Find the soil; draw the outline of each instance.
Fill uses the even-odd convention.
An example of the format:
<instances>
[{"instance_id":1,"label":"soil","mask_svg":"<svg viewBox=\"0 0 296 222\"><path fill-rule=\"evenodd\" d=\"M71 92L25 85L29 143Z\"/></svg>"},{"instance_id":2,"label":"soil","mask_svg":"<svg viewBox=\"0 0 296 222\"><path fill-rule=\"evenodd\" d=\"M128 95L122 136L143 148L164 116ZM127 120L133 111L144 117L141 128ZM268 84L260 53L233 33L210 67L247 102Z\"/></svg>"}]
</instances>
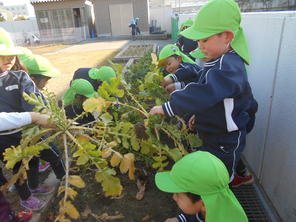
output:
<instances>
[{"instance_id":1,"label":"soil","mask_svg":"<svg viewBox=\"0 0 296 222\"><path fill-rule=\"evenodd\" d=\"M81 215L81 218L72 221L86 222L105 221L128 222L158 222L163 221L167 218L172 217L177 215L178 209L176 203L172 200L172 195L158 190L154 182L154 174L150 174L147 178L147 184L144 198L140 201L136 199L137 188L136 181L129 180L126 175L120 175L121 182L124 188L122 195L114 199L111 197L105 197L98 183L91 180L85 181L88 185L76 198L74 203ZM57 208L59 199L56 198L47 210L48 213L43 214L42 222L52 222L58 209ZM103 219L105 215L116 217L113 220ZM85 178L92 178L94 177L85 175L84 180L88 180Z\"/></svg>"}]
</instances>

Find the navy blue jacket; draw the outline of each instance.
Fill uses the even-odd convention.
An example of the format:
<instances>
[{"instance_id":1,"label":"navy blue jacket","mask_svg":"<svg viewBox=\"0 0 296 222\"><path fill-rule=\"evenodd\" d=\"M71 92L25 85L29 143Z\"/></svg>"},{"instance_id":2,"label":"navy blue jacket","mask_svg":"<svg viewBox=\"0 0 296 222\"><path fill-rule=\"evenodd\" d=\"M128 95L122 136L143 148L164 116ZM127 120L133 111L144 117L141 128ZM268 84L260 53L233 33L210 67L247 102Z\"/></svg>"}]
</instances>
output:
<instances>
[{"instance_id":1,"label":"navy blue jacket","mask_svg":"<svg viewBox=\"0 0 296 222\"><path fill-rule=\"evenodd\" d=\"M183 89L174 91L171 95L169 102L162 105L164 111L166 115L171 116L177 115L182 117L186 114L196 114L197 130L202 133L223 133L232 132L241 129L245 129L250 119L249 111L252 103L254 105L254 100L248 80L244 62L234 51L230 51L219 58L213 61L206 63L197 82L190 83Z\"/></svg>"},{"instance_id":2,"label":"navy blue jacket","mask_svg":"<svg viewBox=\"0 0 296 222\"><path fill-rule=\"evenodd\" d=\"M177 216L178 222L204 222L203 218L202 220L202 215L200 214L190 215L182 213L183 214L180 214Z\"/></svg>"},{"instance_id":3,"label":"navy blue jacket","mask_svg":"<svg viewBox=\"0 0 296 222\"><path fill-rule=\"evenodd\" d=\"M172 74L171 77L172 78L174 82L179 82L181 83L181 87L183 88L189 83L198 81L199 78L201 73L202 73L202 68L199 66L195 64L193 64L182 62L179 67L176 71L175 74Z\"/></svg>"},{"instance_id":4,"label":"navy blue jacket","mask_svg":"<svg viewBox=\"0 0 296 222\"><path fill-rule=\"evenodd\" d=\"M23 94L24 92L28 94L35 93L43 98L42 94L39 90L26 72L22 71L7 71L0 74L0 112L18 112L31 111L35 107L32 105L27 103L23 98Z\"/></svg>"},{"instance_id":5,"label":"navy blue jacket","mask_svg":"<svg viewBox=\"0 0 296 222\"><path fill-rule=\"evenodd\" d=\"M0 74L0 112L18 112L33 111L34 106L26 102L23 97L24 92L28 94L35 93L35 94L44 98L42 94L39 90L26 72L22 71L7 71ZM5 148L4 146L8 147L11 145L10 143L20 139L21 137L20 129L19 129L9 131L0 133L0 139L1 143L0 148Z\"/></svg>"}]
</instances>

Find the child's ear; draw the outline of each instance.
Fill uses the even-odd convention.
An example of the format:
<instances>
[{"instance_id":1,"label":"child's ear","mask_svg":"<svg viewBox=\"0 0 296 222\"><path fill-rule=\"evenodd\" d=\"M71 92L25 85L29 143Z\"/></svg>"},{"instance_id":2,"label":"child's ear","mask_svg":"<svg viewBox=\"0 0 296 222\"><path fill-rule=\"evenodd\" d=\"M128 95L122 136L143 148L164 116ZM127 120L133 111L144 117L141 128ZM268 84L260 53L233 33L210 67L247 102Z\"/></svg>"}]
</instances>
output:
<instances>
[{"instance_id":1,"label":"child's ear","mask_svg":"<svg viewBox=\"0 0 296 222\"><path fill-rule=\"evenodd\" d=\"M180 56L177 57L178 62L182 62L182 57Z\"/></svg>"},{"instance_id":2,"label":"child's ear","mask_svg":"<svg viewBox=\"0 0 296 222\"><path fill-rule=\"evenodd\" d=\"M227 44L231 42L233 40L234 36L234 32L231 30L227 30L222 33L225 35L225 39Z\"/></svg>"}]
</instances>

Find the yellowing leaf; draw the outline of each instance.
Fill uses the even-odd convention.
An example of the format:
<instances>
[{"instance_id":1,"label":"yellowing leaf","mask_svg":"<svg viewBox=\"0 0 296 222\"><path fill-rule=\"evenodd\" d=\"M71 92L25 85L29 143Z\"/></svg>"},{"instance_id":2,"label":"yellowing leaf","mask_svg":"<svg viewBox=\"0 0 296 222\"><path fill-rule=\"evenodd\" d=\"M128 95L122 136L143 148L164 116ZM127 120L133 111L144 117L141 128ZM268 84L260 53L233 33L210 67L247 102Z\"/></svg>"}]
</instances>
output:
<instances>
[{"instance_id":1,"label":"yellowing leaf","mask_svg":"<svg viewBox=\"0 0 296 222\"><path fill-rule=\"evenodd\" d=\"M100 182L104 191L107 196L112 195L120 195L121 193L123 188L120 182L119 178L114 177L115 171L112 169L107 169L109 168L105 169L106 170L96 172L95 179L99 182Z\"/></svg>"},{"instance_id":2,"label":"yellowing leaf","mask_svg":"<svg viewBox=\"0 0 296 222\"><path fill-rule=\"evenodd\" d=\"M110 161L112 167L114 167L118 165L119 165L120 161L121 163L122 158L123 158L121 154L117 152L114 152L114 153Z\"/></svg>"},{"instance_id":3,"label":"yellowing leaf","mask_svg":"<svg viewBox=\"0 0 296 222\"><path fill-rule=\"evenodd\" d=\"M123 160L121 161L120 168L121 173L127 173L125 172L129 171L129 177L132 181L135 177L134 174L135 170L134 163L135 158L134 154L130 153L126 154L125 153Z\"/></svg>"},{"instance_id":4,"label":"yellowing leaf","mask_svg":"<svg viewBox=\"0 0 296 222\"><path fill-rule=\"evenodd\" d=\"M85 186L85 184L81 177L77 175L73 175L69 176L69 183L74 186L80 188L84 188Z\"/></svg>"},{"instance_id":5,"label":"yellowing leaf","mask_svg":"<svg viewBox=\"0 0 296 222\"><path fill-rule=\"evenodd\" d=\"M68 197L70 197L73 201L77 195L77 192L73 189L71 187L67 187L67 193ZM57 196L58 195L59 195L64 192L65 192L66 189L65 186L60 186L62 187L59 187Z\"/></svg>"},{"instance_id":6,"label":"yellowing leaf","mask_svg":"<svg viewBox=\"0 0 296 222\"><path fill-rule=\"evenodd\" d=\"M84 154L83 154L81 155L80 155L76 162L77 165L83 165L87 163L89 159L88 155Z\"/></svg>"},{"instance_id":7,"label":"yellowing leaf","mask_svg":"<svg viewBox=\"0 0 296 222\"><path fill-rule=\"evenodd\" d=\"M77 135L77 140L82 143L84 143L89 142L89 138L85 135L79 135L78 137Z\"/></svg>"},{"instance_id":8,"label":"yellowing leaf","mask_svg":"<svg viewBox=\"0 0 296 222\"><path fill-rule=\"evenodd\" d=\"M93 113L92 112L94 111L101 112L103 108L107 105L105 100L103 98L99 97L100 98L90 98L86 100L83 104L83 109L87 112Z\"/></svg>"},{"instance_id":9,"label":"yellowing leaf","mask_svg":"<svg viewBox=\"0 0 296 222\"><path fill-rule=\"evenodd\" d=\"M102 158L108 158L112 153L112 149L108 148L103 150L102 151L102 156L101 154Z\"/></svg>"},{"instance_id":10,"label":"yellowing leaf","mask_svg":"<svg viewBox=\"0 0 296 222\"><path fill-rule=\"evenodd\" d=\"M111 142L106 144L107 147L112 148L118 145L118 144L114 141Z\"/></svg>"},{"instance_id":11,"label":"yellowing leaf","mask_svg":"<svg viewBox=\"0 0 296 222\"><path fill-rule=\"evenodd\" d=\"M75 207L70 201L66 201L64 205L65 212L72 218L74 219L78 219L80 215L79 214L79 213Z\"/></svg>"},{"instance_id":12,"label":"yellowing leaf","mask_svg":"<svg viewBox=\"0 0 296 222\"><path fill-rule=\"evenodd\" d=\"M152 63L153 64L158 65L158 61L157 56L155 53L151 53Z\"/></svg>"}]
</instances>

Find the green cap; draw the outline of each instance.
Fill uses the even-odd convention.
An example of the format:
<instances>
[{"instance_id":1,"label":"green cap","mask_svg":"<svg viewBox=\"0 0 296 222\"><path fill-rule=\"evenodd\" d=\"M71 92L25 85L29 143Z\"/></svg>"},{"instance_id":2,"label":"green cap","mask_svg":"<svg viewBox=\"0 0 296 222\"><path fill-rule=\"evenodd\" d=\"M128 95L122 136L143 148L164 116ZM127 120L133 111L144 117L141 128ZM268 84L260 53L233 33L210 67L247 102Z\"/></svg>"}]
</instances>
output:
<instances>
[{"instance_id":1,"label":"green cap","mask_svg":"<svg viewBox=\"0 0 296 222\"><path fill-rule=\"evenodd\" d=\"M156 184L159 189L165 192L174 193L187 193L187 192L200 195L205 205L206 211L206 222L224 222L226 217L228 222L247 222L248 220L244 211L237 199L229 188L229 174L223 162L215 156L208 152L198 151L187 155L175 163L171 171L167 172L161 172L156 174L155 179Z\"/></svg>"},{"instance_id":2,"label":"green cap","mask_svg":"<svg viewBox=\"0 0 296 222\"><path fill-rule=\"evenodd\" d=\"M201 52L202 51L198 48L194 50L189 53L193 58L200 59L206 58L206 56Z\"/></svg>"},{"instance_id":3,"label":"green cap","mask_svg":"<svg viewBox=\"0 0 296 222\"><path fill-rule=\"evenodd\" d=\"M22 50L21 52L17 47L15 47L10 35L9 34L6 30L0 27L0 56L9 56L18 55L22 54Z\"/></svg>"},{"instance_id":4,"label":"green cap","mask_svg":"<svg viewBox=\"0 0 296 222\"><path fill-rule=\"evenodd\" d=\"M96 93L91 83L84 79L77 79L73 80L70 87L65 93L63 97L64 104L67 106L67 105L72 104L74 100L76 95L81 95L86 97L89 98L93 97Z\"/></svg>"},{"instance_id":5,"label":"green cap","mask_svg":"<svg viewBox=\"0 0 296 222\"><path fill-rule=\"evenodd\" d=\"M90 78L103 81L107 81L109 84L110 79L116 77L116 73L115 72L111 67L107 66L103 66L99 68L100 69L94 68L90 69L88 73Z\"/></svg>"},{"instance_id":6,"label":"green cap","mask_svg":"<svg viewBox=\"0 0 296 222\"><path fill-rule=\"evenodd\" d=\"M193 20L191 19L189 19L187 20L180 25L180 30L181 30L185 27L191 27L193 24Z\"/></svg>"},{"instance_id":7,"label":"green cap","mask_svg":"<svg viewBox=\"0 0 296 222\"><path fill-rule=\"evenodd\" d=\"M195 64L195 62L189 57L180 51L180 50L176 45L172 44L168 44L160 51L159 55L159 59L158 66L163 66L164 63L167 58L174 55L177 55L182 57L182 61L188 63Z\"/></svg>"},{"instance_id":8,"label":"green cap","mask_svg":"<svg viewBox=\"0 0 296 222\"><path fill-rule=\"evenodd\" d=\"M19 57L21 61L28 70L29 75L41 75L46 76L52 78L56 77L60 75L60 71L58 69L54 68L50 61L46 58L39 55L29 54L23 54L18 56Z\"/></svg>"},{"instance_id":9,"label":"green cap","mask_svg":"<svg viewBox=\"0 0 296 222\"><path fill-rule=\"evenodd\" d=\"M233 0L212 0L202 7L197 14L193 25L189 28L179 33L189 39L197 40L204 39L216 34L221 33L227 30L232 30L234 33L234 38L230 44L233 49L245 62L245 63L249 64L249 55L247 42L242 28L240 27L241 19L241 15L239 7L237 3Z\"/></svg>"}]
</instances>

